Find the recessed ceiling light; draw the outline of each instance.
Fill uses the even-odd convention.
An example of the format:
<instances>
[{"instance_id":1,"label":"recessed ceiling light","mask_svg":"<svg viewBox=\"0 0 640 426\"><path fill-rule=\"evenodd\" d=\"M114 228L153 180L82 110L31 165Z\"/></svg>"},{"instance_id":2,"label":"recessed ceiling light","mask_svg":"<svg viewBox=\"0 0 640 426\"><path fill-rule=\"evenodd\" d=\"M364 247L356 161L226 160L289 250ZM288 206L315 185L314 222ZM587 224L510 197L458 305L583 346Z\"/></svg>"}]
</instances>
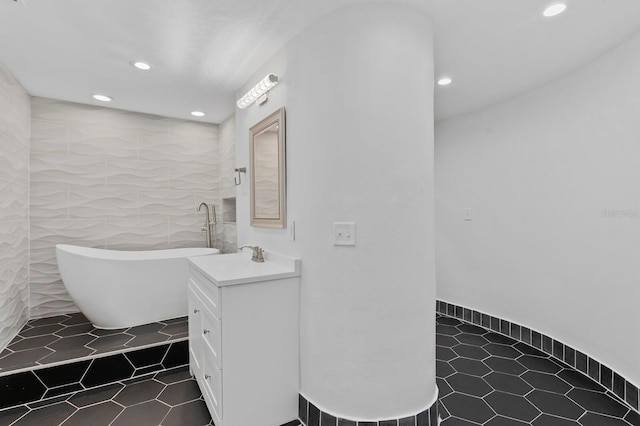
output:
<instances>
[{"instance_id":1,"label":"recessed ceiling light","mask_svg":"<svg viewBox=\"0 0 640 426\"><path fill-rule=\"evenodd\" d=\"M448 77L444 77L440 79L439 79L437 83L437 84L441 86L445 86L451 84L452 80L452 79Z\"/></svg>"},{"instance_id":2,"label":"recessed ceiling light","mask_svg":"<svg viewBox=\"0 0 640 426\"><path fill-rule=\"evenodd\" d=\"M132 65L136 68L142 70L149 70L152 68L150 64L144 62L138 61L137 62L133 62Z\"/></svg>"},{"instance_id":3,"label":"recessed ceiling light","mask_svg":"<svg viewBox=\"0 0 640 426\"><path fill-rule=\"evenodd\" d=\"M191 115L198 117L202 117L205 116L205 113L200 111L193 111L192 110Z\"/></svg>"},{"instance_id":4,"label":"recessed ceiling light","mask_svg":"<svg viewBox=\"0 0 640 426\"><path fill-rule=\"evenodd\" d=\"M109 102L113 100L114 99L110 97L105 95L95 94L91 96L98 101L107 102Z\"/></svg>"},{"instance_id":5,"label":"recessed ceiling light","mask_svg":"<svg viewBox=\"0 0 640 426\"><path fill-rule=\"evenodd\" d=\"M567 6L563 3L556 3L546 8L543 12L543 16L548 17L552 17L558 15L562 13L566 10Z\"/></svg>"}]
</instances>

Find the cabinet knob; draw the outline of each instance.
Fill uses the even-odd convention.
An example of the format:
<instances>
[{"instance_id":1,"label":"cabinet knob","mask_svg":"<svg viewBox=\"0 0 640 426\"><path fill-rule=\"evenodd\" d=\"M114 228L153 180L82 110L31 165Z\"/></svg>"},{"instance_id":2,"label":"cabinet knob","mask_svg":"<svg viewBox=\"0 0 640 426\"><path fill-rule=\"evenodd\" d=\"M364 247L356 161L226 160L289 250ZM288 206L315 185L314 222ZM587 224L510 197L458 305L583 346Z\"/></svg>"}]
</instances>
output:
<instances>
[{"instance_id":1,"label":"cabinet knob","mask_svg":"<svg viewBox=\"0 0 640 426\"><path fill-rule=\"evenodd\" d=\"M198 309L194 309L193 312L195 314L199 313L199 310Z\"/></svg>"},{"instance_id":2,"label":"cabinet knob","mask_svg":"<svg viewBox=\"0 0 640 426\"><path fill-rule=\"evenodd\" d=\"M210 375L206 374L204 374L204 376L205 380L209 380L211 377Z\"/></svg>"},{"instance_id":3,"label":"cabinet knob","mask_svg":"<svg viewBox=\"0 0 640 426\"><path fill-rule=\"evenodd\" d=\"M204 333L205 335L209 333L210 331L206 329L204 329L203 331L203 335Z\"/></svg>"}]
</instances>

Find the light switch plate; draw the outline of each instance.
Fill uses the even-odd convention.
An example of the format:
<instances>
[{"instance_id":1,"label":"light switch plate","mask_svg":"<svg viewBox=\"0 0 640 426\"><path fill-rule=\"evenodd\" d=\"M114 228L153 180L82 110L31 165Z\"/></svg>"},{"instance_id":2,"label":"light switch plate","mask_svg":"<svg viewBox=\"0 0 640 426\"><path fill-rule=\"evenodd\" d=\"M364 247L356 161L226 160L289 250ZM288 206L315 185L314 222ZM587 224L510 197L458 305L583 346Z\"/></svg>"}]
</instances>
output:
<instances>
[{"instance_id":1,"label":"light switch plate","mask_svg":"<svg viewBox=\"0 0 640 426\"><path fill-rule=\"evenodd\" d=\"M334 245L339 246L356 246L356 222L334 222Z\"/></svg>"},{"instance_id":2,"label":"light switch plate","mask_svg":"<svg viewBox=\"0 0 640 426\"><path fill-rule=\"evenodd\" d=\"M464 220L467 221L472 221L473 218L472 213L472 209L470 208L465 208L464 211Z\"/></svg>"}]
</instances>

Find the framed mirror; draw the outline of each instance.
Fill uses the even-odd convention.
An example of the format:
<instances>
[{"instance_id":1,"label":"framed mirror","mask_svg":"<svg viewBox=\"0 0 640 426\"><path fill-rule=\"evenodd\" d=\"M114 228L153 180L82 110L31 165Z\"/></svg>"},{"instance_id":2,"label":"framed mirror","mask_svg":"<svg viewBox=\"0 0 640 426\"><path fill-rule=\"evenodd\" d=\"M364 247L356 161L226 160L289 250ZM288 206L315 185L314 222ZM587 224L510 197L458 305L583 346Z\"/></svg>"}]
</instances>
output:
<instances>
[{"instance_id":1,"label":"framed mirror","mask_svg":"<svg viewBox=\"0 0 640 426\"><path fill-rule=\"evenodd\" d=\"M286 220L285 143L285 108L281 108L250 128L250 172L251 226L267 228L285 228Z\"/></svg>"}]
</instances>

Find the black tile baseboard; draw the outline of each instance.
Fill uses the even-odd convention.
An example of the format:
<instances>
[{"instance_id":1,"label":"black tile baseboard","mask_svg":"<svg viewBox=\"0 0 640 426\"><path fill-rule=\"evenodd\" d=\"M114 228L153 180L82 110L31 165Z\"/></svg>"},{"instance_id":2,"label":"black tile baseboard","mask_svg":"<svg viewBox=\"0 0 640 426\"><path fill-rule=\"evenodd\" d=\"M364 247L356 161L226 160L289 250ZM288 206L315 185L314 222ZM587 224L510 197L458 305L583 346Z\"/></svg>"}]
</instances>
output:
<instances>
[{"instance_id":1,"label":"black tile baseboard","mask_svg":"<svg viewBox=\"0 0 640 426\"><path fill-rule=\"evenodd\" d=\"M468 308L443 301L436 300L436 311L441 314L467 322L471 324L480 325L493 331L510 337L542 351L561 362L574 368L585 376L599 384L611 392L618 400L637 412L640 412L640 393L638 387L608 367L588 355L577 350L549 336L521 325Z\"/></svg>"},{"instance_id":2,"label":"black tile baseboard","mask_svg":"<svg viewBox=\"0 0 640 426\"><path fill-rule=\"evenodd\" d=\"M78 361L52 367L48 367L11 374L0 377L0 410L24 404L47 400L64 395L99 387L111 383L135 378L181 366L187 366L189 362L188 355L188 341L185 340L157 346Z\"/></svg>"},{"instance_id":3,"label":"black tile baseboard","mask_svg":"<svg viewBox=\"0 0 640 426\"><path fill-rule=\"evenodd\" d=\"M357 421L338 417L322 411L309 401L303 396L299 394L298 409L298 413L299 419L303 426L437 426L439 417L438 412L438 400L429 408L415 415L398 419L388 419L373 421Z\"/></svg>"}]
</instances>

